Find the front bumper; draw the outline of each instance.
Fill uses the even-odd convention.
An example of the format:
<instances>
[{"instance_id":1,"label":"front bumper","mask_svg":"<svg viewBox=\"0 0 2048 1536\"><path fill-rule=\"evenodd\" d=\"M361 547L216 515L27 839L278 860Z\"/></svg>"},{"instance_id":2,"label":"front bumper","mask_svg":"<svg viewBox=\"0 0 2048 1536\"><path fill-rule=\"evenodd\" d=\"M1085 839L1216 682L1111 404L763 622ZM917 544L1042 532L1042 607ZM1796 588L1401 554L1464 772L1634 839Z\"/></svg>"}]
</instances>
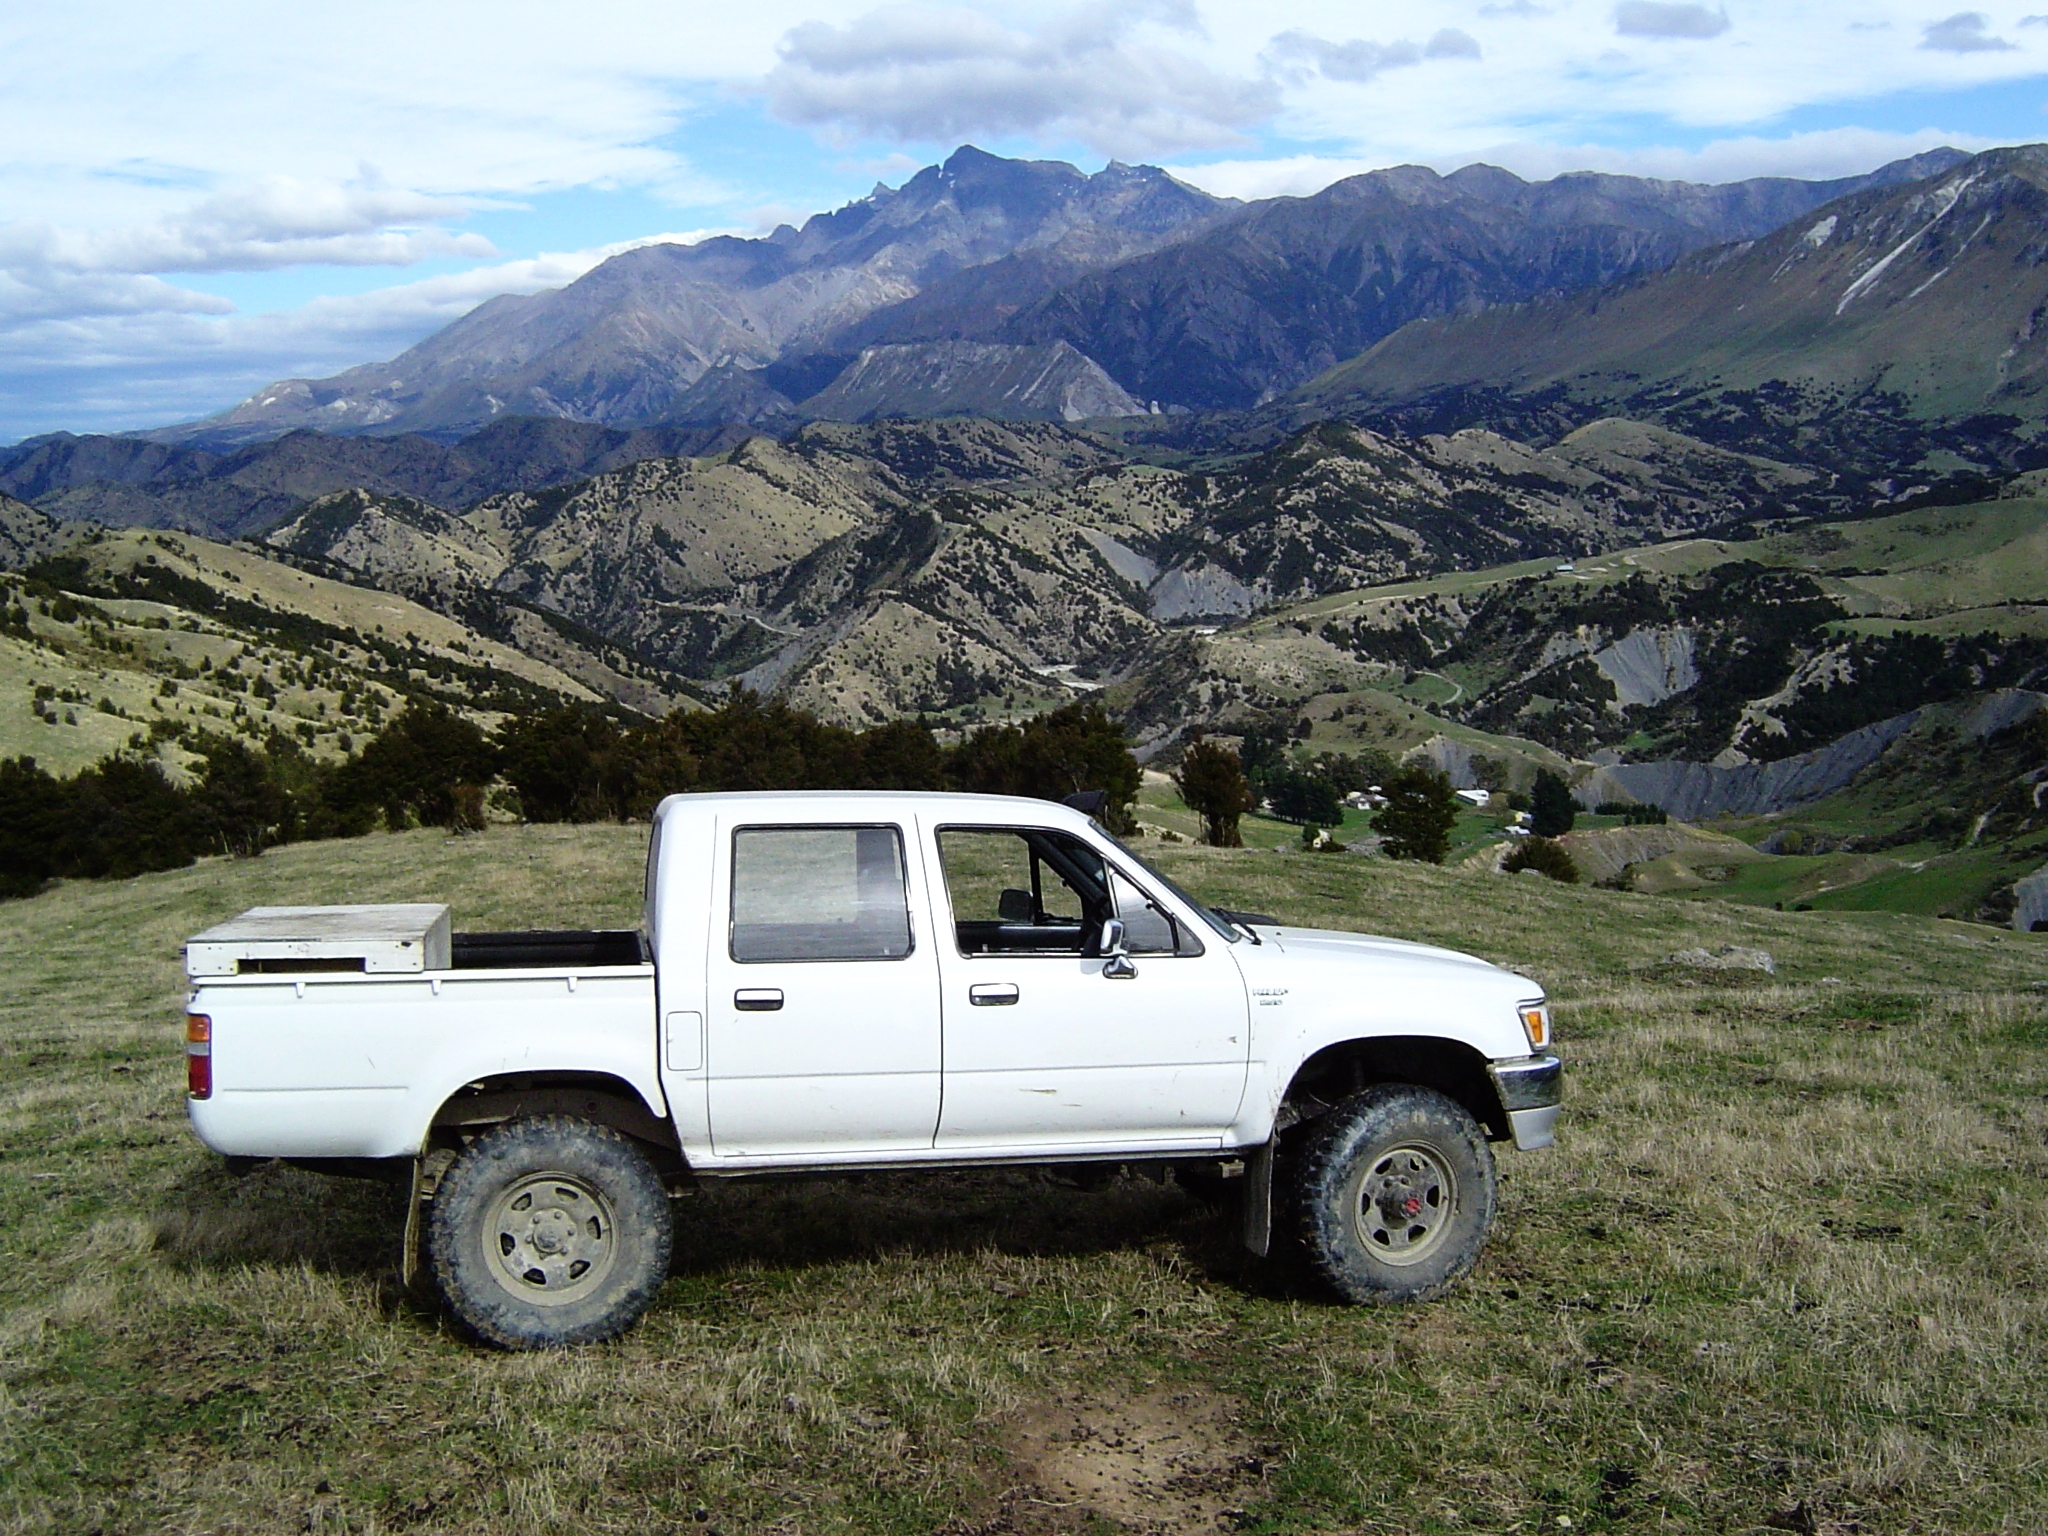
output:
<instances>
[{"instance_id":1,"label":"front bumper","mask_svg":"<svg viewBox=\"0 0 2048 1536\"><path fill-rule=\"evenodd\" d=\"M1546 1054L1490 1062L1488 1068L1505 1111L1514 1143L1519 1150L1533 1150L1549 1146L1554 1142L1554 1126L1562 1099L1562 1062L1556 1055Z\"/></svg>"}]
</instances>

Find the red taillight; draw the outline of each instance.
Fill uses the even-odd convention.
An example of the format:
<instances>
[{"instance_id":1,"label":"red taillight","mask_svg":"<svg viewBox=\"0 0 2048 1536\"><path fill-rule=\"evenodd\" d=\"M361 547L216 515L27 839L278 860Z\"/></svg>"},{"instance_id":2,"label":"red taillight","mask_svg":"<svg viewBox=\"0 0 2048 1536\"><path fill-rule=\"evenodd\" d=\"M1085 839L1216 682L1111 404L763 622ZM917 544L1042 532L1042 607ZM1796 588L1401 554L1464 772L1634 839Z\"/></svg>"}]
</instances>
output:
<instances>
[{"instance_id":1,"label":"red taillight","mask_svg":"<svg viewBox=\"0 0 2048 1536\"><path fill-rule=\"evenodd\" d=\"M195 1099L209 1099L212 1090L211 1021L208 1016L189 1013L186 1017L186 1049L188 1065L188 1096Z\"/></svg>"}]
</instances>

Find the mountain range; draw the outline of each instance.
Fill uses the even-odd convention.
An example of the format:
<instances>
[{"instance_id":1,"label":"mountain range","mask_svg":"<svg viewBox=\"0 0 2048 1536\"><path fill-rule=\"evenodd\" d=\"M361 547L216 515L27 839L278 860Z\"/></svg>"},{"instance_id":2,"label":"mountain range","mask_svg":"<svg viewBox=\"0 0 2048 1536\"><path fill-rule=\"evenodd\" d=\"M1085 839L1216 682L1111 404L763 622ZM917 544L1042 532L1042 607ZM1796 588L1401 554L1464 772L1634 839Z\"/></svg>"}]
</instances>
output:
<instances>
[{"instance_id":1,"label":"mountain range","mask_svg":"<svg viewBox=\"0 0 2048 1536\"><path fill-rule=\"evenodd\" d=\"M495 298L390 362L365 365L327 380L280 380L223 415L156 434L162 440L232 446L287 432L465 434L508 414L623 425L976 413L1028 420L1250 406L1301 383L1415 320L1576 291L1663 269L1698 249L1761 236L1842 195L1916 181L1964 158L1943 149L1841 181L1809 182L1773 178L1710 186L1587 173L1533 183L1479 164L1445 177L1413 165L1351 177L1311 196L1243 204L1210 196L1156 168L1113 164L1091 176L1059 162L1010 161L966 147L905 183L765 237L648 246L614 256L560 291ZM1076 393L1018 391L1017 378L1038 369L1084 371L1099 369ZM836 380L877 369L876 348L908 392Z\"/></svg>"},{"instance_id":2,"label":"mountain range","mask_svg":"<svg viewBox=\"0 0 2048 1536\"><path fill-rule=\"evenodd\" d=\"M1841 198L1764 236L1696 253L1670 266L1599 290L1413 324L1302 388L1295 404L1308 415L1387 412L1440 425L1467 415L1493 423L1527 409L1652 418L1711 440L1839 466L1883 464L1902 470L1934 447L2023 469L2044 461L2034 443L2048 397L2048 145L1988 151L1905 187L1872 187Z\"/></svg>"}]
</instances>

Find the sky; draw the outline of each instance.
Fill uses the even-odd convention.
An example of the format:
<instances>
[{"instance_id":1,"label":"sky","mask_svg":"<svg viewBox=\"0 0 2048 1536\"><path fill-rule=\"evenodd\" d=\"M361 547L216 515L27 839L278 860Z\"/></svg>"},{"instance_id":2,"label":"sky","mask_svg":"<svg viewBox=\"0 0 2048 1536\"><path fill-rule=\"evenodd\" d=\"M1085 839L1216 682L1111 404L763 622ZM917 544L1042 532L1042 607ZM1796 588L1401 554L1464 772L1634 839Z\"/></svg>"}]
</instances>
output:
<instances>
[{"instance_id":1,"label":"sky","mask_svg":"<svg viewBox=\"0 0 2048 1536\"><path fill-rule=\"evenodd\" d=\"M0 9L0 444L45 432L133 430L213 414L282 377L320 377L396 354L492 296L560 286L633 244L765 231L900 182L960 144L1098 169L1110 159L1157 164L1212 192L1244 198L1308 194L1343 176L1408 162L1447 171L1482 160L1533 178L1586 168L1712 182L1757 175L1846 176L1942 143L1967 150L2048 139L2048 0L1985 11L1895 0L1464 0L1438 4L1308 0L758 1L738 6L693 0L357 0L349 6L280 6L273 0L75 0L37 7L19 1Z\"/></svg>"}]
</instances>

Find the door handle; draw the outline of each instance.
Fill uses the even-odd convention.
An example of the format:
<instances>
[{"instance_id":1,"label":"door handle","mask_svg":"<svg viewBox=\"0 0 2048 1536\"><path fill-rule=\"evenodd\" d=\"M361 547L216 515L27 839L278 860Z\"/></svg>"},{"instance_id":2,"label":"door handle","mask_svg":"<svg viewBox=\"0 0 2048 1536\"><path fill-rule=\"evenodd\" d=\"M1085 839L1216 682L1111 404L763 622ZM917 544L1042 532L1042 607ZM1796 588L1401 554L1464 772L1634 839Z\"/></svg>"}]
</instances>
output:
<instances>
[{"instance_id":1,"label":"door handle","mask_svg":"<svg viewBox=\"0 0 2048 1536\"><path fill-rule=\"evenodd\" d=\"M1016 1005L1020 996L1019 987L1013 983L980 983L971 985L969 989L969 998L971 1005L979 1007Z\"/></svg>"},{"instance_id":2,"label":"door handle","mask_svg":"<svg viewBox=\"0 0 2048 1536\"><path fill-rule=\"evenodd\" d=\"M744 988L736 991L732 1000L737 1011L778 1011L784 1006L784 994L780 988Z\"/></svg>"}]
</instances>

